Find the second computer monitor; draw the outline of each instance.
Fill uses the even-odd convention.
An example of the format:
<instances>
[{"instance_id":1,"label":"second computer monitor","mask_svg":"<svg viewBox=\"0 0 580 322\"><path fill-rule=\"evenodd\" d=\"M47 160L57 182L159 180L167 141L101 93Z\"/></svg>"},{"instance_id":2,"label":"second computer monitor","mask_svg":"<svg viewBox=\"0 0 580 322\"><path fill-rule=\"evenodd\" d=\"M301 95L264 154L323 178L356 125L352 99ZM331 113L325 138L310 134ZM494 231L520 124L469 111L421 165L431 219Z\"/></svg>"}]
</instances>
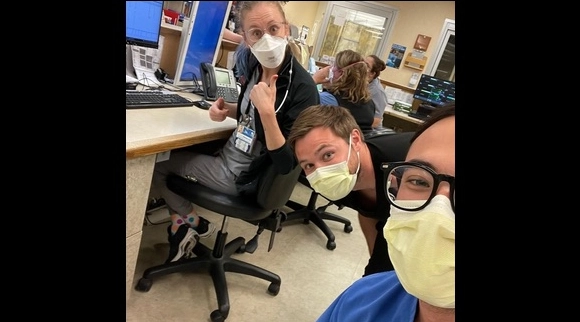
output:
<instances>
[{"instance_id":1,"label":"second computer monitor","mask_svg":"<svg viewBox=\"0 0 580 322\"><path fill-rule=\"evenodd\" d=\"M224 29L226 25L231 7L233 1L194 1L194 5L188 27L184 29L178 53L178 61L176 71L174 78L174 84L180 86L196 86L201 82L200 63L207 62L215 66L219 56Z\"/></svg>"},{"instance_id":2,"label":"second computer monitor","mask_svg":"<svg viewBox=\"0 0 580 322\"><path fill-rule=\"evenodd\" d=\"M426 103L434 107L439 107L455 100L455 83L451 81L440 79L426 74L422 74L415 91L413 97Z\"/></svg>"}]
</instances>

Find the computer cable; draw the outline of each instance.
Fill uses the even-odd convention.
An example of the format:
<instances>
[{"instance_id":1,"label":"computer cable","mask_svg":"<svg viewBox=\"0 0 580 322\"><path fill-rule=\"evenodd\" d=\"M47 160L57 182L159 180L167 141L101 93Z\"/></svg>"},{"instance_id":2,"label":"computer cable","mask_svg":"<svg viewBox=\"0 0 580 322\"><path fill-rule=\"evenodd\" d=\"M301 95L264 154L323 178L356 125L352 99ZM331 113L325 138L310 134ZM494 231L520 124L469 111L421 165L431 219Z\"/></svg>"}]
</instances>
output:
<instances>
[{"instance_id":1,"label":"computer cable","mask_svg":"<svg viewBox=\"0 0 580 322\"><path fill-rule=\"evenodd\" d=\"M191 74L191 80L193 83L193 87L191 88L182 88L182 91L200 95L203 95L203 90L200 85L197 77L195 73L193 72L184 72L183 75Z\"/></svg>"},{"instance_id":2,"label":"computer cable","mask_svg":"<svg viewBox=\"0 0 580 322\"><path fill-rule=\"evenodd\" d=\"M203 94L204 92L199 83L195 74L196 73L192 73L193 75L194 82L195 86L193 90L193 93L196 94Z\"/></svg>"},{"instance_id":3,"label":"computer cable","mask_svg":"<svg viewBox=\"0 0 580 322\"><path fill-rule=\"evenodd\" d=\"M153 86L149 85L149 79L145 73L143 73L143 78L141 79L143 79L148 83L145 85L144 83L144 85L150 87L150 88Z\"/></svg>"},{"instance_id":4,"label":"computer cable","mask_svg":"<svg viewBox=\"0 0 580 322\"><path fill-rule=\"evenodd\" d=\"M165 224L171 222L171 219L168 214L167 218L159 221L153 221L150 217L154 216L153 215L153 211L147 211L145 217L145 224L148 225L158 225ZM155 209L157 210L161 209L159 208L160 209ZM165 210L169 211L168 209ZM165 208L167 207L162 207Z\"/></svg>"},{"instance_id":5,"label":"computer cable","mask_svg":"<svg viewBox=\"0 0 580 322\"><path fill-rule=\"evenodd\" d=\"M151 86L149 83L149 78L145 75L147 74L143 73L143 77L139 79L138 78L138 83L143 86L147 87L149 89L157 89L157 87Z\"/></svg>"},{"instance_id":6,"label":"computer cable","mask_svg":"<svg viewBox=\"0 0 580 322\"><path fill-rule=\"evenodd\" d=\"M155 221L151 220L151 218L155 212L159 210L164 209L168 211L165 200L162 198L154 198L150 200L149 201L146 208L145 220L145 224L148 225L157 225L166 223L171 221L170 217L168 215L168 218L164 220L159 221Z\"/></svg>"}]
</instances>

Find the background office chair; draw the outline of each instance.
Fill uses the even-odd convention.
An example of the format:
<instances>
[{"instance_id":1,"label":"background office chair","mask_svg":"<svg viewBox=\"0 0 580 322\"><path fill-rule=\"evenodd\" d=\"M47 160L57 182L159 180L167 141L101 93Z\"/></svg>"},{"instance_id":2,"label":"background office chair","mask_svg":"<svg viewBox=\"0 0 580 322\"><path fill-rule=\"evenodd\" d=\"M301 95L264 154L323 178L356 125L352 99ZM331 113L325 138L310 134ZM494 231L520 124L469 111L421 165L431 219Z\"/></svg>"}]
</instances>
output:
<instances>
[{"instance_id":1,"label":"background office chair","mask_svg":"<svg viewBox=\"0 0 580 322\"><path fill-rule=\"evenodd\" d=\"M213 281L218 304L218 309L212 312L210 316L212 322L223 322L229 314L230 305L225 273L232 272L254 276L271 282L268 288L268 292L273 295L277 295L280 289L281 279L277 274L254 265L231 257L235 253L254 252L257 247L257 241L260 234L266 229L272 231L268 250L272 248L274 235L279 229L280 223L285 214L280 210L291 196L301 170L298 165L290 174L282 175L277 173L271 164L260 181L256 197L242 196L234 196L221 193L197 183L176 175L170 175L167 179L167 185L169 189L197 205L220 214L224 216L221 227L217 234L213 249L198 242L193 250L197 257L177 261L148 268L138 282L135 288L140 291L148 291L151 287L153 278L184 271L207 270ZM246 243L244 237L238 237L226 243L227 237L227 217L237 218L259 226L254 238Z\"/></svg>"},{"instance_id":2,"label":"background office chair","mask_svg":"<svg viewBox=\"0 0 580 322\"><path fill-rule=\"evenodd\" d=\"M332 220L337 222L344 223L344 232L348 233L352 232L353 228L350 221L343 217L326 211L327 207L333 204L337 206L340 211L344 206L327 199L328 203L324 206L316 207L316 204L319 194L312 190L308 203L306 206L300 204L294 201L290 200L286 203L287 207L293 210L293 211L286 214L286 219L284 223L300 220L305 224L312 222L324 233L327 238L326 248L333 251L336 247L335 236L329 227L323 220ZM388 135L397 133L393 129L387 128L380 128L364 133L365 140L382 135ZM300 183L312 189L303 172L302 171L298 180Z\"/></svg>"},{"instance_id":3,"label":"background office chair","mask_svg":"<svg viewBox=\"0 0 580 322\"><path fill-rule=\"evenodd\" d=\"M323 220L331 220L344 223L344 232L348 233L352 232L353 228L350 221L346 218L326 211L327 207L335 203L327 199L328 203L324 206L316 207L316 205L319 194L312 190L309 200L306 206L302 205L297 202L290 200L286 203L287 207L293 210L293 211L286 214L286 219L283 224L298 220L302 220L304 224L314 223L325 235L327 238L326 248L333 251L336 247L335 236L330 228ZM311 188L307 179L302 171L297 182L299 182L307 187ZM343 208L343 206L337 204L339 210Z\"/></svg>"}]
</instances>

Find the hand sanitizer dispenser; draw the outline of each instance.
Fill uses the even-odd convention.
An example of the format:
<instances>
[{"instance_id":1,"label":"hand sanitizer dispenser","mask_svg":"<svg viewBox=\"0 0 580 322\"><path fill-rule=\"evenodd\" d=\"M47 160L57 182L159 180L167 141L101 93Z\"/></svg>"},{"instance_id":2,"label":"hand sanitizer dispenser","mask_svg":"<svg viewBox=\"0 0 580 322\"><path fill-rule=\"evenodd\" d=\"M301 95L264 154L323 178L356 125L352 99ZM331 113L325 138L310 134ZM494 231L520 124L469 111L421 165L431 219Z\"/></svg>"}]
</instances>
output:
<instances>
[{"instance_id":1,"label":"hand sanitizer dispenser","mask_svg":"<svg viewBox=\"0 0 580 322\"><path fill-rule=\"evenodd\" d=\"M414 87L417 83L419 79L419 74L417 73L413 73L409 81L409 85L410 87Z\"/></svg>"}]
</instances>

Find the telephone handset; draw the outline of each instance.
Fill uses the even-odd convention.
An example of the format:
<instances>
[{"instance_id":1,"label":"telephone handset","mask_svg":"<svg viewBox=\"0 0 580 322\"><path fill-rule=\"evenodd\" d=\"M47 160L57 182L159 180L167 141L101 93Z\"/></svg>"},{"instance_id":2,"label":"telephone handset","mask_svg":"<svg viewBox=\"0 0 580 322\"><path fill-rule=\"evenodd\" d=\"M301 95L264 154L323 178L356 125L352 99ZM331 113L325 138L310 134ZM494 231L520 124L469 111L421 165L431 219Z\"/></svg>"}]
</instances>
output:
<instances>
[{"instance_id":1,"label":"telephone handset","mask_svg":"<svg viewBox=\"0 0 580 322\"><path fill-rule=\"evenodd\" d=\"M201 63L200 68L202 85L205 100L211 100L215 101L219 97L223 97L224 102L237 103L239 94L236 83L234 74L231 70L214 66L208 63Z\"/></svg>"}]
</instances>

